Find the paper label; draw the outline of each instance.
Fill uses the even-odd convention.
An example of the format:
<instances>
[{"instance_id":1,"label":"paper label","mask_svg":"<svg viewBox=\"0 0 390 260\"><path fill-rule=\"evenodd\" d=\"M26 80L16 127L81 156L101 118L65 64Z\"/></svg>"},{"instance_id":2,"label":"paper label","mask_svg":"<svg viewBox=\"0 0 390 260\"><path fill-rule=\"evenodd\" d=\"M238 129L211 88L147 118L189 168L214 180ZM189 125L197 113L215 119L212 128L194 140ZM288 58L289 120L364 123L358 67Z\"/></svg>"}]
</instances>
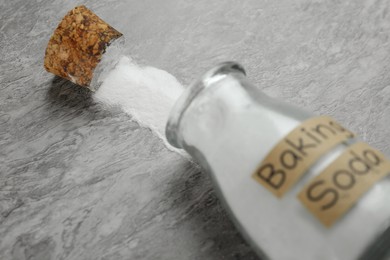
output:
<instances>
[{"instance_id":1,"label":"paper label","mask_svg":"<svg viewBox=\"0 0 390 260\"><path fill-rule=\"evenodd\" d=\"M361 196L377 182L390 173L390 163L381 152L369 146L368 144L360 142L353 145L347 149L323 171L306 185L299 194L298 197L311 213L319 219L325 226L330 227L352 207Z\"/></svg>"},{"instance_id":2,"label":"paper label","mask_svg":"<svg viewBox=\"0 0 390 260\"><path fill-rule=\"evenodd\" d=\"M276 145L266 157L254 173L253 178L275 195L280 198L297 182L318 159L335 146L353 137L355 135L327 116L318 116L310 119L304 122L292 131Z\"/></svg>"}]
</instances>

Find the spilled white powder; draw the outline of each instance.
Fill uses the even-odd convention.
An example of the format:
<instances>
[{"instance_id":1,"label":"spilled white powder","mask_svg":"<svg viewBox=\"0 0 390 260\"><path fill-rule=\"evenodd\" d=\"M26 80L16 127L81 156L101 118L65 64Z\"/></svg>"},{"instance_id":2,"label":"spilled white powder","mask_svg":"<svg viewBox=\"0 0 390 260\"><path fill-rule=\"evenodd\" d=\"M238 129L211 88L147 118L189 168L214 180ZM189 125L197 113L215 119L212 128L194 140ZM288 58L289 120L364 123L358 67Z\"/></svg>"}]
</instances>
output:
<instances>
[{"instance_id":1,"label":"spilled white powder","mask_svg":"<svg viewBox=\"0 0 390 260\"><path fill-rule=\"evenodd\" d=\"M181 94L184 89L175 77L163 70L147 66L143 67L136 64L130 57L122 56L115 68L106 75L101 85L96 91L94 96L96 100L108 106L120 107L124 112L128 114L143 127L151 129L158 137L162 139L169 149L175 149L168 144L165 135L165 127L172 107Z\"/></svg>"}]
</instances>

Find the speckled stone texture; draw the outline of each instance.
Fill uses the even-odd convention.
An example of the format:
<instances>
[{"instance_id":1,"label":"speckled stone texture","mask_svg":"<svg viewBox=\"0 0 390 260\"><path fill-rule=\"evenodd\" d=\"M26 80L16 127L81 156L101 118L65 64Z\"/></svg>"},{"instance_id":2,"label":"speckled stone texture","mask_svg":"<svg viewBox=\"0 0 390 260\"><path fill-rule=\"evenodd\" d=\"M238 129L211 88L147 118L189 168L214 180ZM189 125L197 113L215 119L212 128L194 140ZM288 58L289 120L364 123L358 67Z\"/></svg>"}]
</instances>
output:
<instances>
[{"instance_id":1,"label":"speckled stone texture","mask_svg":"<svg viewBox=\"0 0 390 260\"><path fill-rule=\"evenodd\" d=\"M85 5L127 37L126 51L138 62L164 69L175 75L185 86L216 63L227 60L236 60L244 65L251 80L267 94L301 106L320 114L329 114L358 134L365 140L390 155L390 4L388 0L298 1L222 0L216 1L164 0L127 1L123 0L89 1L31 0L0 0L0 240L0 259L216 259L258 259L241 237L217 199L209 177L181 156L166 149L160 140L149 131L140 127L119 110L106 108L94 102L92 94L46 72L42 66L45 48L51 34L67 11L80 4Z\"/></svg>"}]
</instances>

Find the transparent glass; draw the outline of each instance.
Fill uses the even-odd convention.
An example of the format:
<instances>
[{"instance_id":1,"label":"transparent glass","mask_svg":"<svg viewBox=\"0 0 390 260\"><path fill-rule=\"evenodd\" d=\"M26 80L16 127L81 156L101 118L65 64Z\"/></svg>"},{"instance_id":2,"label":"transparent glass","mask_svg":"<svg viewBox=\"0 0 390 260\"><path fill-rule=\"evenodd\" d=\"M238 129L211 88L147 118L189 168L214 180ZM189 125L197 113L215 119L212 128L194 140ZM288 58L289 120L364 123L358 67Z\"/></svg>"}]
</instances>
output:
<instances>
[{"instance_id":1,"label":"transparent glass","mask_svg":"<svg viewBox=\"0 0 390 260\"><path fill-rule=\"evenodd\" d=\"M286 135L303 122L314 115L299 108L269 97L260 91L247 80L244 69L238 63L226 62L209 71L199 80L190 86L177 102L171 113L166 130L166 135L169 143L178 148L183 148L211 175L220 198L240 231L259 255L265 259L329 260L384 259L390 245L390 232L388 228L390 219L390 179L386 178L373 187L337 224L330 228L326 228L307 211L297 199L297 195L307 180L313 178L343 151L349 143L337 146L312 167L294 188L281 199L277 198L250 177L259 164L273 147Z\"/></svg>"}]
</instances>

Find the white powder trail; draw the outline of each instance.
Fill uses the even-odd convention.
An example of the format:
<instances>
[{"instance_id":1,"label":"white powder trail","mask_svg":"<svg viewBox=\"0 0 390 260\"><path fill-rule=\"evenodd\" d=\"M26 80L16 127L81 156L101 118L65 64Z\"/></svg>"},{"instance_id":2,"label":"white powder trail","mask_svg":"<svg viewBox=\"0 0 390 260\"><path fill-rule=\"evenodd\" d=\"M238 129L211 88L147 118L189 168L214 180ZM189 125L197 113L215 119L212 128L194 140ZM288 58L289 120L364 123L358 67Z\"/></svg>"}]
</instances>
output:
<instances>
[{"instance_id":1,"label":"white powder trail","mask_svg":"<svg viewBox=\"0 0 390 260\"><path fill-rule=\"evenodd\" d=\"M137 122L143 127L151 129L159 138L163 140L166 146L171 150L177 151L178 150L169 145L165 137L165 127L171 110L175 102L179 97L184 89L175 77L163 70L147 66L143 67L134 63L130 57L122 56L115 68L106 75L101 85L94 94L95 99L107 106L120 107L123 111L131 116L133 120Z\"/></svg>"}]
</instances>

